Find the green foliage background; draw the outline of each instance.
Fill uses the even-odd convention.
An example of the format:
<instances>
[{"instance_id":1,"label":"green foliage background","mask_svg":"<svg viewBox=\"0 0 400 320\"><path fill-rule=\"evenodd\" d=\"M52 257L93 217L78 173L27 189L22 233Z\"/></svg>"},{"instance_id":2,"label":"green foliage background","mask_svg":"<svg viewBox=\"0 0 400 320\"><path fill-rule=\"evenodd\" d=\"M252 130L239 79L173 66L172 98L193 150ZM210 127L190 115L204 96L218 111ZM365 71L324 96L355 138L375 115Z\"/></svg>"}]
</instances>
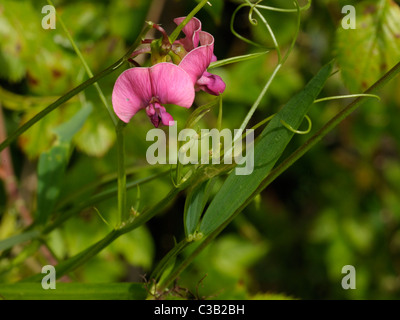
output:
<instances>
[{"instance_id":1,"label":"green foliage background","mask_svg":"<svg viewBox=\"0 0 400 320\"><path fill-rule=\"evenodd\" d=\"M266 189L205 249L179 278L174 289L188 299L186 288L196 297L227 299L274 299L287 298L312 299L399 299L400 295L400 133L398 122L400 115L400 80L396 79L380 92L381 100L371 99ZM301 31L294 50L276 78L251 121L252 126L274 113L305 85L327 61L337 57L336 73L328 81L320 97L362 92L400 60L400 11L398 1L365 1L326 0L313 2L310 9L302 13ZM115 136L111 122L94 88L90 87L50 114L21 136L10 148L19 191L30 214L52 205L56 210L71 202L79 203L101 190L86 188L116 172L116 155ZM84 71L61 27L51 30L41 29L43 1L21 1L3 0L0 4L0 101L4 116L4 128L9 134L57 98L86 79ZM122 56L141 30L146 19L159 23L170 33L174 28L173 18L186 15L196 5L195 1L172 0L162 1L132 0L86 1L53 1L94 74L99 72ZM142 227L122 236L83 266L68 275L69 281L83 283L140 282L184 234L183 215L186 193L182 192L162 213ZM276 64L276 54L272 52L258 58L214 69L228 85L223 97L223 128L238 128ZM56 260L63 260L78 253L103 237L116 222L116 200L115 196L85 209L48 235L46 242ZM232 35L229 26L232 13L241 1L216 0L196 15L203 22L203 29L215 36L215 54L220 59L264 50L245 43ZM19 245L10 250L0 251L0 283L12 283L37 273L50 261L37 247ZM144 178L166 168L146 165L146 150L151 143L146 141L146 133L152 127L144 112L139 112L126 129L127 170L134 179ZM47 156L51 147L56 145L71 158L59 187L57 204L38 198L38 158ZM0 185L0 240L18 234L26 224L4 183ZM140 211L158 202L169 190L171 183L169 174L128 192L128 202ZM295 14L264 12L283 50L287 50L296 28ZM243 9L235 19L235 30L265 46L272 45L263 25L251 26L247 18L248 9ZM313 133L347 104L349 99L315 104L309 114L313 122ZM59 127L86 107L85 123L72 139L74 148L63 150ZM341 29L342 7L348 3L357 7L357 30ZM341 286L344 265L354 265L357 271L357 290L343 290ZM114 82L123 70L119 69L99 82L106 96L110 98ZM183 125L192 111L172 106L170 110L178 124ZM207 127L216 127L218 111L215 107L200 123ZM307 140L307 136L296 135L284 153L288 155ZM200 106L210 101L210 95L199 93L195 105ZM222 184L224 177L217 177L212 192L213 196ZM270 1L261 4L282 7L282 1Z\"/></svg>"}]
</instances>

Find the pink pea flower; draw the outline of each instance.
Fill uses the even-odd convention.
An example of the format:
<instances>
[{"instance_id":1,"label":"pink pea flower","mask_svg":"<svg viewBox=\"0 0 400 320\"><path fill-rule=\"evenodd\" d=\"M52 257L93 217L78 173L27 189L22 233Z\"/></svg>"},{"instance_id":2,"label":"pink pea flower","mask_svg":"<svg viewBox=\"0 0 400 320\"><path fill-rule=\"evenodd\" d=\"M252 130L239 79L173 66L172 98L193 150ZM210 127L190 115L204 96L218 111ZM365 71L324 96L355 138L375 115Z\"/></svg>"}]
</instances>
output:
<instances>
[{"instance_id":1,"label":"pink pea flower","mask_svg":"<svg viewBox=\"0 0 400 320\"><path fill-rule=\"evenodd\" d=\"M141 109L145 109L148 116L155 127L159 127L160 119L163 125L173 125L173 118L166 110L163 104L175 104L189 109L194 102L195 92L191 78L186 71L178 66L170 63L159 63L149 68L132 68L125 71L120 75L115 84L112 95L112 102L115 113L120 119L126 123Z\"/></svg>"},{"instance_id":2,"label":"pink pea flower","mask_svg":"<svg viewBox=\"0 0 400 320\"><path fill-rule=\"evenodd\" d=\"M214 50L214 37L210 34L201 30L201 22L196 18L192 18L182 30L186 37L182 39L175 41L174 45L181 44L188 53L184 57L179 66L185 70L192 77L197 91L202 90L213 95L219 95L224 91L226 86L222 78L217 75L212 74L207 71L208 66L217 59L213 52ZM178 25L186 18L184 17L174 19L174 22Z\"/></svg>"},{"instance_id":3,"label":"pink pea flower","mask_svg":"<svg viewBox=\"0 0 400 320\"><path fill-rule=\"evenodd\" d=\"M212 61L217 61L213 53L214 47L214 39L212 35L201 30L201 22L194 17L183 29L187 37L174 42L172 50L178 52L181 45L185 50L179 50L183 57L178 65L167 62L160 62L149 68L140 67L128 69L120 75L115 84L112 95L112 102L115 113L121 120L127 123L139 110L144 109L154 126L158 127L160 122L165 125L173 125L173 118L165 109L164 104L175 104L189 109L194 102L195 91L202 90L214 95L220 95L225 89L225 84L219 76L209 73L207 69ZM137 50L141 53L148 52L148 48ZM179 23L185 18L176 18L174 22Z\"/></svg>"}]
</instances>

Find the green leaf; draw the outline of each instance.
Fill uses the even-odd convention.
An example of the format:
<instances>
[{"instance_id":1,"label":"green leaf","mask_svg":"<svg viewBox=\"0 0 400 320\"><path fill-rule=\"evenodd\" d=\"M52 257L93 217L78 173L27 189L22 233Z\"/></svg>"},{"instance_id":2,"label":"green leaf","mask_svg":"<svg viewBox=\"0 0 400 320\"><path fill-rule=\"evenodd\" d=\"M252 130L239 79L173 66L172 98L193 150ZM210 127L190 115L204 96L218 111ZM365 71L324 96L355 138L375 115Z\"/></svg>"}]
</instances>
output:
<instances>
[{"instance_id":1,"label":"green leaf","mask_svg":"<svg viewBox=\"0 0 400 320\"><path fill-rule=\"evenodd\" d=\"M210 191L216 179L211 179L200 184L194 187L189 193L186 199L184 213L184 224L186 237L193 234L196 230L202 213L204 209L208 199Z\"/></svg>"},{"instance_id":2,"label":"green leaf","mask_svg":"<svg viewBox=\"0 0 400 320\"><path fill-rule=\"evenodd\" d=\"M93 109L92 103L88 102L85 106L78 111L70 120L62 124L53 130L57 135L60 142L64 142L69 143L71 142L74 136L82 127L91 113Z\"/></svg>"},{"instance_id":3,"label":"green leaf","mask_svg":"<svg viewBox=\"0 0 400 320\"><path fill-rule=\"evenodd\" d=\"M59 141L48 151L41 154L38 163L38 180L36 221L40 224L46 224L60 193L65 171L69 160L72 137L80 130L92 110L92 106L88 105L76 113L70 120L54 129Z\"/></svg>"},{"instance_id":4,"label":"green leaf","mask_svg":"<svg viewBox=\"0 0 400 320\"><path fill-rule=\"evenodd\" d=\"M143 284L139 283L98 283L94 284L84 283L56 283L56 289L43 290L41 283L17 283L13 284L0 284L0 299L9 300L142 300L146 299L147 292Z\"/></svg>"},{"instance_id":5,"label":"green leaf","mask_svg":"<svg viewBox=\"0 0 400 320\"><path fill-rule=\"evenodd\" d=\"M336 40L337 61L342 71L342 76L345 83L353 93L366 89L388 70L398 62L400 55L400 8L393 0L381 0L379 1L366 1L356 6L357 17L356 22L356 29L343 29L340 25L337 31Z\"/></svg>"},{"instance_id":6,"label":"green leaf","mask_svg":"<svg viewBox=\"0 0 400 320\"><path fill-rule=\"evenodd\" d=\"M236 175L235 170L231 172L205 213L199 229L204 235L208 235L222 225L233 215L240 210L247 200L254 196L256 190L272 169L293 136L295 134L286 128L280 121L283 120L296 130L299 127L312 104L322 89L332 70L333 62L331 62L320 70L320 71L307 85L303 90L292 98L276 115L271 121L258 138L254 152L254 171L249 175ZM235 193L235 197L231 196Z\"/></svg>"}]
</instances>

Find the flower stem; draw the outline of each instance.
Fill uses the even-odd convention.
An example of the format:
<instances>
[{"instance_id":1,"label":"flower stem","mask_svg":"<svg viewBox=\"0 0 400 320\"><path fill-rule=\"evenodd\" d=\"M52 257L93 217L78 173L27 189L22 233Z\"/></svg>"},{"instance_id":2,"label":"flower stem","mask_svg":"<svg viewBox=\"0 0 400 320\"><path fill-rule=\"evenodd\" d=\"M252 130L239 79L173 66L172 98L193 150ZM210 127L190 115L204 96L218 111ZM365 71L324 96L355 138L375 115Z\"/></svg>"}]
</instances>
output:
<instances>
[{"instance_id":1,"label":"flower stem","mask_svg":"<svg viewBox=\"0 0 400 320\"><path fill-rule=\"evenodd\" d=\"M126 124L120 120L117 124L116 128L117 144L117 168L118 190L118 214L119 218L117 226L119 226L125 222L128 219L129 215L126 204L127 204L126 197L126 185L125 162L125 144L124 129Z\"/></svg>"}]
</instances>

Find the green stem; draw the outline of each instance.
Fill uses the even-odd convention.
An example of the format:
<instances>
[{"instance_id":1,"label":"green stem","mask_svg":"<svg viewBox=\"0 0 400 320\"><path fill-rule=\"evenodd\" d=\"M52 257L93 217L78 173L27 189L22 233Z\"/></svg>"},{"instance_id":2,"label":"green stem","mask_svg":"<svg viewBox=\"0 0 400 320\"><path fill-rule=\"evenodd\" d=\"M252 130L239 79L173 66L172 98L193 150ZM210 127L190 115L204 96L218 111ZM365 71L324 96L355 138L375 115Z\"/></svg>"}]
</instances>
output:
<instances>
[{"instance_id":1,"label":"green stem","mask_svg":"<svg viewBox=\"0 0 400 320\"><path fill-rule=\"evenodd\" d=\"M185 238L174 246L174 248L168 252L158 264L157 266L152 272L149 279L152 280L158 280L162 275L162 274L166 268L174 258L175 258L186 248L189 243L186 238Z\"/></svg>"},{"instance_id":2,"label":"green stem","mask_svg":"<svg viewBox=\"0 0 400 320\"><path fill-rule=\"evenodd\" d=\"M220 132L222 129L222 122L223 110L223 106L222 93L219 97L219 108L217 122L217 128Z\"/></svg>"},{"instance_id":3,"label":"green stem","mask_svg":"<svg viewBox=\"0 0 400 320\"><path fill-rule=\"evenodd\" d=\"M118 205L119 221L118 225L120 225L126 221L129 216L129 212L126 205L127 201L126 200L126 185L125 162L125 144L124 129L126 125L123 121L119 121L116 128L117 144L117 165L118 187Z\"/></svg>"}]
</instances>

